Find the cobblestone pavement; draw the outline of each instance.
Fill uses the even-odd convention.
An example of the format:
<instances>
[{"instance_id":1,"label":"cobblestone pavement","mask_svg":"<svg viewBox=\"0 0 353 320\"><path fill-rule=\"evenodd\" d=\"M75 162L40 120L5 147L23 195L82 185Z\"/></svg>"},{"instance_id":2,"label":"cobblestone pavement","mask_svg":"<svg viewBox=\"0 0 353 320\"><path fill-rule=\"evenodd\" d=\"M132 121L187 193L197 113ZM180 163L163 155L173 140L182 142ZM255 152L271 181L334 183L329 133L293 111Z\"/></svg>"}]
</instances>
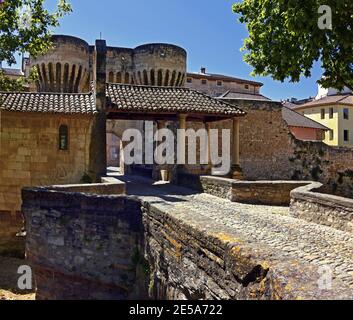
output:
<instances>
[{"instance_id":1,"label":"cobblestone pavement","mask_svg":"<svg viewBox=\"0 0 353 320\"><path fill-rule=\"evenodd\" d=\"M250 244L259 243L271 248L275 252L279 252L282 257L320 266L326 265L331 267L333 277L342 280L353 289L353 238L352 234L341 231L328 227L289 217L289 208L235 203L211 195L194 193L188 189L163 183L154 183L150 180L134 176L118 177L127 182L127 194L136 195L171 212L184 212L191 216L197 215L224 227L225 231L229 230L236 233L241 240Z\"/></svg>"}]
</instances>

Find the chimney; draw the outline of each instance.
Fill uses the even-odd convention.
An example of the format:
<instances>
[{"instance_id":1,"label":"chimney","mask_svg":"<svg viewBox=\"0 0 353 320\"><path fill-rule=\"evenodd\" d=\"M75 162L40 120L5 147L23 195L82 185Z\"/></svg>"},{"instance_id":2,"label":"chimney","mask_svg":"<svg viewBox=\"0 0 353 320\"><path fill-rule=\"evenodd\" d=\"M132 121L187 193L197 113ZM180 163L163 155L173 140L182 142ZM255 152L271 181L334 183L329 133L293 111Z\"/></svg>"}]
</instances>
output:
<instances>
[{"instance_id":1,"label":"chimney","mask_svg":"<svg viewBox=\"0 0 353 320\"><path fill-rule=\"evenodd\" d=\"M91 130L91 136L89 158L89 174L93 181L94 182L100 182L101 177L106 175L106 114L105 110L106 106L106 59L107 49L105 40L96 40L94 55L93 78L95 102L98 113L94 117Z\"/></svg>"},{"instance_id":2,"label":"chimney","mask_svg":"<svg viewBox=\"0 0 353 320\"><path fill-rule=\"evenodd\" d=\"M107 48L105 40L96 40L95 49L95 74L94 79L95 85L96 103L97 109L101 111L105 109L106 91L106 62Z\"/></svg>"},{"instance_id":3,"label":"chimney","mask_svg":"<svg viewBox=\"0 0 353 320\"><path fill-rule=\"evenodd\" d=\"M201 67L201 74L206 74L206 68L205 67Z\"/></svg>"}]
</instances>

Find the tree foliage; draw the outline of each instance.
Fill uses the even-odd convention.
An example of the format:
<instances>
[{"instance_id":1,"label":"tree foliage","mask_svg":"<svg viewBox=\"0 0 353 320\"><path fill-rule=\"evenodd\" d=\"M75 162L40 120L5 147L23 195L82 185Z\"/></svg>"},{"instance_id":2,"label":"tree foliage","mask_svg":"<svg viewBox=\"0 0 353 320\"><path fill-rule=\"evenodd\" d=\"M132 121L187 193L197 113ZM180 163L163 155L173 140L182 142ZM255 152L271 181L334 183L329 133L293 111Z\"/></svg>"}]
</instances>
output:
<instances>
[{"instance_id":1,"label":"tree foliage","mask_svg":"<svg viewBox=\"0 0 353 320\"><path fill-rule=\"evenodd\" d=\"M51 13L46 9L44 4L45 0L4 0L0 5L0 61L4 61L10 65L16 63L16 53L27 53L34 57L44 53L51 48L51 30L59 25L59 21L63 16L71 11L71 7L67 0L58 0L57 7L55 11ZM23 89L24 80L15 81L5 77L3 71L0 74L0 90L12 90L14 87L17 90Z\"/></svg>"},{"instance_id":2,"label":"tree foliage","mask_svg":"<svg viewBox=\"0 0 353 320\"><path fill-rule=\"evenodd\" d=\"M239 21L246 24L249 34L248 38L244 41L245 61L254 68L253 74L266 76L270 75L276 80L283 81L287 79L293 82L298 82L302 76L310 77L313 64L319 60L324 71L323 78L318 82L325 87L332 87L342 90L345 86L353 90L353 0L347 0L248 0L244 0L233 5L233 11L240 15ZM318 12L321 5L328 5L332 11L332 29L319 29L318 20L323 14Z\"/></svg>"}]
</instances>

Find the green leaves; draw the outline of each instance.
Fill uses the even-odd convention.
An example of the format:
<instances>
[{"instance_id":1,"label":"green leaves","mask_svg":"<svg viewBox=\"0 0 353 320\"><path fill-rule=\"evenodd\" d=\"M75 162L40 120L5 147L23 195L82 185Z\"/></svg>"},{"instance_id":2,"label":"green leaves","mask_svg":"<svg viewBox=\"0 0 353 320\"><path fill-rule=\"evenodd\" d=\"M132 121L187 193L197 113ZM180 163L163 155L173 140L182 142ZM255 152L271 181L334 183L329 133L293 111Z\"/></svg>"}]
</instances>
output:
<instances>
[{"instance_id":1,"label":"green leaves","mask_svg":"<svg viewBox=\"0 0 353 320\"><path fill-rule=\"evenodd\" d=\"M43 54L51 48L51 29L59 26L59 19L73 10L67 0L59 0L55 13L49 13L44 7L44 0L6 0L0 6L0 61L4 61L11 65L16 63L15 54L19 52L24 53L28 53L33 57ZM14 80L8 78L0 71L0 90L5 91L24 91L26 83L24 79ZM34 79L35 69L32 73L32 80Z\"/></svg>"},{"instance_id":2,"label":"green leaves","mask_svg":"<svg viewBox=\"0 0 353 320\"><path fill-rule=\"evenodd\" d=\"M293 82L299 82L301 77L310 77L314 61L321 61L321 65L325 70L323 79L319 81L323 86L341 89L345 86L353 89L353 0L326 0L325 4L332 8L332 20L333 26L332 30L319 28L318 21L320 15L317 11L322 4L320 0L307 0L303 1L293 0L245 0L233 5L233 11L239 15L239 21L246 24L250 36L245 40L243 49L246 53L243 59L254 68L253 73L265 76L270 75L276 80L283 81L287 79Z\"/></svg>"},{"instance_id":3,"label":"green leaves","mask_svg":"<svg viewBox=\"0 0 353 320\"><path fill-rule=\"evenodd\" d=\"M0 7L0 61L5 61L10 65L16 63L15 52L26 52L34 56L45 53L50 47L50 43L51 29L59 25L59 19L72 10L70 4L65 0L59 0L57 8L54 13L49 13L44 7L44 0L5 0Z\"/></svg>"},{"instance_id":4,"label":"green leaves","mask_svg":"<svg viewBox=\"0 0 353 320\"><path fill-rule=\"evenodd\" d=\"M0 71L0 91L17 91L15 92L24 91L25 89L25 80L24 78L16 79L18 80L11 79L5 76L3 71L1 69Z\"/></svg>"},{"instance_id":5,"label":"green leaves","mask_svg":"<svg viewBox=\"0 0 353 320\"><path fill-rule=\"evenodd\" d=\"M30 72L30 73L28 77L29 78L21 77L17 79L12 79L8 77L4 74L4 71L0 69L0 91L7 92L5 91L14 92L19 92L26 91L29 84L34 82L38 80L39 76L39 75L38 71L36 67L33 67Z\"/></svg>"}]
</instances>

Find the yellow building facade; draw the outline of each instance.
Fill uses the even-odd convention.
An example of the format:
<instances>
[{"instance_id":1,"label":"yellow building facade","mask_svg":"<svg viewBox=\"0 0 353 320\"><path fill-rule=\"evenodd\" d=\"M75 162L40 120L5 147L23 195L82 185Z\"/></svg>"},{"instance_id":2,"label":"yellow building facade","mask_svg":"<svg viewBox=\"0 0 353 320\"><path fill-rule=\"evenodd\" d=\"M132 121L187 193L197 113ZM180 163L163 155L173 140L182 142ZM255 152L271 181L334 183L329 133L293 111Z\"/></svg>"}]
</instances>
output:
<instances>
[{"instance_id":1,"label":"yellow building facade","mask_svg":"<svg viewBox=\"0 0 353 320\"><path fill-rule=\"evenodd\" d=\"M300 105L294 110L315 121L331 129L325 133L325 138L323 142L331 146L346 147L353 147L353 95L337 95L333 96L329 96L316 100L310 102L303 105Z\"/></svg>"}]
</instances>

